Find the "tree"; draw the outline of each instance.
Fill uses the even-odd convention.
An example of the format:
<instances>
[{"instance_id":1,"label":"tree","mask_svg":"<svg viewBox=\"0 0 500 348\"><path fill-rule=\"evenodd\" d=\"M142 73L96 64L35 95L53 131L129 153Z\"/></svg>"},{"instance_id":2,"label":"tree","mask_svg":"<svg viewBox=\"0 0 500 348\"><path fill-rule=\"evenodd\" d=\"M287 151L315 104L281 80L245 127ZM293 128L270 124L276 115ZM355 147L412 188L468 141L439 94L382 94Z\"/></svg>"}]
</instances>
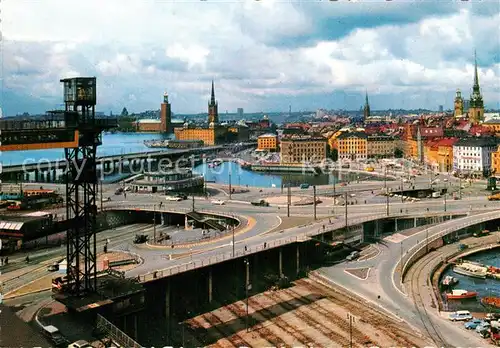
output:
<instances>
[{"instance_id":1,"label":"tree","mask_svg":"<svg viewBox=\"0 0 500 348\"><path fill-rule=\"evenodd\" d=\"M330 151L330 157L335 163L338 159L338 149L335 148Z\"/></svg>"},{"instance_id":2,"label":"tree","mask_svg":"<svg viewBox=\"0 0 500 348\"><path fill-rule=\"evenodd\" d=\"M394 151L394 157L397 158L402 158L404 154L403 155L403 151L399 148L396 148Z\"/></svg>"},{"instance_id":3,"label":"tree","mask_svg":"<svg viewBox=\"0 0 500 348\"><path fill-rule=\"evenodd\" d=\"M128 116L129 114L127 109L125 108L127 107L124 107L121 113L121 116Z\"/></svg>"}]
</instances>

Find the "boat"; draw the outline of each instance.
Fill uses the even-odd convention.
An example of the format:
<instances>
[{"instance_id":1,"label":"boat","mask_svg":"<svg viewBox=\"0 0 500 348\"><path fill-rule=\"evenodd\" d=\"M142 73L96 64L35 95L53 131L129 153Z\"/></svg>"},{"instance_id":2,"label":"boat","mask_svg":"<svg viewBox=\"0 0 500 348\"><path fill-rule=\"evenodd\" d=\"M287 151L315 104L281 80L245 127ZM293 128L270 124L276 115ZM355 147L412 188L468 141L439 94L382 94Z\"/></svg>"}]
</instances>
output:
<instances>
[{"instance_id":1,"label":"boat","mask_svg":"<svg viewBox=\"0 0 500 348\"><path fill-rule=\"evenodd\" d=\"M483 297L482 299L481 297L481 302L484 306L488 306L498 308L500 308L500 297Z\"/></svg>"},{"instance_id":2,"label":"boat","mask_svg":"<svg viewBox=\"0 0 500 348\"><path fill-rule=\"evenodd\" d=\"M460 263L462 264L457 264L452 268L455 273L471 277L483 279L486 279L487 273L487 268L485 267L469 263Z\"/></svg>"},{"instance_id":3,"label":"boat","mask_svg":"<svg viewBox=\"0 0 500 348\"><path fill-rule=\"evenodd\" d=\"M452 291L451 293L445 293L447 299L449 300L453 300L468 299L476 298L476 297L478 293L476 292L464 290L460 290L457 289Z\"/></svg>"},{"instance_id":4,"label":"boat","mask_svg":"<svg viewBox=\"0 0 500 348\"><path fill-rule=\"evenodd\" d=\"M456 278L448 275L442 281L442 285L447 287L455 285L460 281Z\"/></svg>"}]
</instances>

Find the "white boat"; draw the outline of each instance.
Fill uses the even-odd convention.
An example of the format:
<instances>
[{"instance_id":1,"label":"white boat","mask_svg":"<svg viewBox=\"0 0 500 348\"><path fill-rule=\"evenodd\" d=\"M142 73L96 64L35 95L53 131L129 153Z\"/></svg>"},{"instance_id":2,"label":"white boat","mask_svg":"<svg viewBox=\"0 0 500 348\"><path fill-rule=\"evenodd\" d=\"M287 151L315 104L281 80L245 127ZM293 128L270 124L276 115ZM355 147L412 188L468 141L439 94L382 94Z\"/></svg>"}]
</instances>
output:
<instances>
[{"instance_id":1,"label":"white boat","mask_svg":"<svg viewBox=\"0 0 500 348\"><path fill-rule=\"evenodd\" d=\"M453 267L453 271L458 274L476 278L485 279L487 275L487 268L485 267L480 266L468 263L460 263L462 264L457 264Z\"/></svg>"},{"instance_id":2,"label":"white boat","mask_svg":"<svg viewBox=\"0 0 500 348\"><path fill-rule=\"evenodd\" d=\"M448 275L442 281L442 285L445 286L449 287L457 284L460 281L456 278Z\"/></svg>"}]
</instances>

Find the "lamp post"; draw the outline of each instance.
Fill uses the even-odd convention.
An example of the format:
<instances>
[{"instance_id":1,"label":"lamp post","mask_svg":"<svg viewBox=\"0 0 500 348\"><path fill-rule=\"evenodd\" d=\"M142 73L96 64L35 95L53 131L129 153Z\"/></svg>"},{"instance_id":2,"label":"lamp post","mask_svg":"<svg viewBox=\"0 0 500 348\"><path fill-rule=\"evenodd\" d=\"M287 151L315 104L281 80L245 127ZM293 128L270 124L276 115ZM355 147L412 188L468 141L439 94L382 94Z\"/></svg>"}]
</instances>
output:
<instances>
[{"instance_id":1,"label":"lamp post","mask_svg":"<svg viewBox=\"0 0 500 348\"><path fill-rule=\"evenodd\" d=\"M234 225L231 225L232 231L232 256L234 259L235 255L235 232Z\"/></svg>"},{"instance_id":2,"label":"lamp post","mask_svg":"<svg viewBox=\"0 0 500 348\"><path fill-rule=\"evenodd\" d=\"M100 181L100 199L101 203L100 201L101 213L103 210L103 195L102 182L102 178Z\"/></svg>"},{"instance_id":3,"label":"lamp post","mask_svg":"<svg viewBox=\"0 0 500 348\"><path fill-rule=\"evenodd\" d=\"M384 175L384 185L386 196L386 213L388 217L389 215L389 191L387 185L387 166L385 166Z\"/></svg>"},{"instance_id":4,"label":"lamp post","mask_svg":"<svg viewBox=\"0 0 500 348\"><path fill-rule=\"evenodd\" d=\"M314 220L318 219L317 218L317 212L316 195L316 187L314 184L313 189L313 206L314 212L313 210L314 216Z\"/></svg>"},{"instance_id":5,"label":"lamp post","mask_svg":"<svg viewBox=\"0 0 500 348\"><path fill-rule=\"evenodd\" d=\"M347 209L348 201L348 195L346 191L345 194L345 199L344 197L345 201L345 224L346 232L347 234L348 222L348 207Z\"/></svg>"},{"instance_id":6,"label":"lamp post","mask_svg":"<svg viewBox=\"0 0 500 348\"><path fill-rule=\"evenodd\" d=\"M248 293L250 285L249 280L249 260L245 257L244 262L246 270L245 281L245 287L246 307L246 321L245 319L246 327L246 331L249 332L249 295Z\"/></svg>"},{"instance_id":7,"label":"lamp post","mask_svg":"<svg viewBox=\"0 0 500 348\"><path fill-rule=\"evenodd\" d=\"M400 258L401 270L401 274L403 270L403 243L401 240L400 245Z\"/></svg>"},{"instance_id":8,"label":"lamp post","mask_svg":"<svg viewBox=\"0 0 500 348\"><path fill-rule=\"evenodd\" d=\"M332 213L335 214L335 210L336 196L336 179L334 175L333 180L333 206Z\"/></svg>"},{"instance_id":9,"label":"lamp post","mask_svg":"<svg viewBox=\"0 0 500 348\"><path fill-rule=\"evenodd\" d=\"M153 227L153 242L155 245L156 241L156 203L154 206Z\"/></svg>"},{"instance_id":10,"label":"lamp post","mask_svg":"<svg viewBox=\"0 0 500 348\"><path fill-rule=\"evenodd\" d=\"M448 211L447 210L447 182L445 182L445 186L444 199L444 212Z\"/></svg>"},{"instance_id":11,"label":"lamp post","mask_svg":"<svg viewBox=\"0 0 500 348\"><path fill-rule=\"evenodd\" d=\"M231 168L230 166L228 174L229 178L229 200L233 199L232 198L232 194L231 190L232 192L231 183Z\"/></svg>"}]
</instances>

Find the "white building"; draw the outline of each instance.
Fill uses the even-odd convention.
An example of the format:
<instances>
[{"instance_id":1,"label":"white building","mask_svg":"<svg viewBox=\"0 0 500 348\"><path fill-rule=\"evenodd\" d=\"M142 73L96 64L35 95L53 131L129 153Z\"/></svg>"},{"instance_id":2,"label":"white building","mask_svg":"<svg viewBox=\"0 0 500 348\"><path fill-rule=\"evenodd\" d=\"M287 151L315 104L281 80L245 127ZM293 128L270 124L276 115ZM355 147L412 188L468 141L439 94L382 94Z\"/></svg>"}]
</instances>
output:
<instances>
[{"instance_id":1,"label":"white building","mask_svg":"<svg viewBox=\"0 0 500 348\"><path fill-rule=\"evenodd\" d=\"M496 151L498 141L494 138L466 138L458 141L453 147L453 170L466 174L481 175L488 175L491 170L491 154Z\"/></svg>"}]
</instances>

